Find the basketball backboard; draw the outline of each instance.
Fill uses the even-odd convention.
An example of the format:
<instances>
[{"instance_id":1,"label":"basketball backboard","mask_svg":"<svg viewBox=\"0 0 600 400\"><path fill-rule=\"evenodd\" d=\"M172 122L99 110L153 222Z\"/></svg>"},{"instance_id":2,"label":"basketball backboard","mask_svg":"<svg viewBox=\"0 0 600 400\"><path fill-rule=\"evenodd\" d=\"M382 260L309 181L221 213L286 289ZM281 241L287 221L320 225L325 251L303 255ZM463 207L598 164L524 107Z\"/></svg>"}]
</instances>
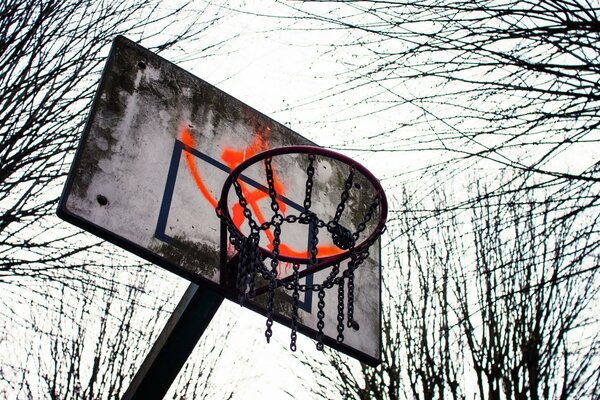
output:
<instances>
[{"instance_id":1,"label":"basketball backboard","mask_svg":"<svg viewBox=\"0 0 600 400\"><path fill-rule=\"evenodd\" d=\"M59 205L58 214L64 219L183 277L235 301L237 297L226 283L220 259L222 238L219 219L215 211L222 187L230 171L250 156L267 149L293 145L315 145L303 137L202 80L125 38L119 36L114 43ZM335 293L326 304L325 344L375 366L380 360L381 332L380 245L376 242L364 264L356 273L355 316L359 329L346 329L344 343L337 343ZM321 213L334 213L347 173L334 163L321 159L317 164L315 188ZM300 178L303 167L297 173L292 164L275 167L284 212L302 211L305 191L305 175ZM312 338L316 333L316 297L312 291L301 292L298 330ZM257 210L269 206L269 198L259 173L250 169L242 178L248 199ZM308 233L301 226L299 231L290 231L281 238L289 252L306 252ZM343 218L351 219L354 211L369 207L359 177ZM275 320L285 325L290 323L290 295L282 288L276 299ZM257 312L265 313L264 300L259 297L247 305ZM291 274L291 266L283 262L279 267L282 276ZM303 278L309 284L327 270ZM329 245L325 240L322 244L324 253ZM233 249L226 249L229 256L233 255Z\"/></svg>"}]
</instances>

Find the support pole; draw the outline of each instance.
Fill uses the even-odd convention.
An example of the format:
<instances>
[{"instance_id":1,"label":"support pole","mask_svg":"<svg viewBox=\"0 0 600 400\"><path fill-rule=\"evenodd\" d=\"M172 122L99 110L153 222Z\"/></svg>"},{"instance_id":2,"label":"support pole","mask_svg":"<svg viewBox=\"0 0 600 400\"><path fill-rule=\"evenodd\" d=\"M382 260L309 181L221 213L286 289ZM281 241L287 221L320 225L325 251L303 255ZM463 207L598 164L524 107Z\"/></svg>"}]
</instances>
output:
<instances>
[{"instance_id":1,"label":"support pole","mask_svg":"<svg viewBox=\"0 0 600 400\"><path fill-rule=\"evenodd\" d=\"M212 291L200 287L192 282L186 291L132 381L124 395L122 400L160 399L164 397L200 338L220 306L224 298Z\"/></svg>"}]
</instances>

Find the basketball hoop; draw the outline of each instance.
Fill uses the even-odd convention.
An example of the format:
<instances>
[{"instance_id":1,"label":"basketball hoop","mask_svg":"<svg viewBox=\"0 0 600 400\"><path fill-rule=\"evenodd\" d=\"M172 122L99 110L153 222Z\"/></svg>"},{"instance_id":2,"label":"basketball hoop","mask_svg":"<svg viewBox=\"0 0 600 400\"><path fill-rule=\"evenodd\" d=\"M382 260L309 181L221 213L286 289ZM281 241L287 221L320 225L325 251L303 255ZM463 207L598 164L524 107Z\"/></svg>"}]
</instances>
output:
<instances>
[{"instance_id":1,"label":"basketball hoop","mask_svg":"<svg viewBox=\"0 0 600 400\"><path fill-rule=\"evenodd\" d=\"M337 343L344 342L344 326L359 329L354 319L354 282L355 272L369 255L369 249L384 232L388 208L386 196L380 183L366 168L351 158L323 148L310 146L290 146L268 150L247 159L233 170L224 183L216 211L221 221L221 230L228 233L230 243L238 254L236 283L240 304L262 293L267 292L266 325L265 335L268 343L272 335L273 309L276 288L284 288L292 293L291 336L290 349L296 351L296 333L298 326L298 306L299 292L314 291L318 295L317 349L323 350L325 291L337 286ZM307 158L305 189L302 211L296 215L280 212L281 194L277 193L272 162L273 158L286 155ZM324 219L311 210L313 203L313 182L316 159L330 159L347 166L348 172L333 217ZM240 180L245 170L263 161L267 184L265 188L270 199L271 218L262 223L257 222L245 196ZM305 258L281 253L281 233L286 224L301 224L307 226L309 240ZM351 215L357 223L351 227L345 226L341 221L353 190L367 190L354 182L358 173L371 185L372 200L361 215ZM245 235L232 219L228 205L228 197L233 186L250 232ZM318 257L319 234L325 233L337 249L334 255ZM299 279L314 273L330 268L327 278L312 284L300 284ZM282 261L293 265L293 274L283 278L279 278L278 267ZM261 246L261 233L271 231L272 239L268 246ZM262 277L268 284L265 288L256 288L256 277ZM307 266L301 271L300 265Z\"/></svg>"}]
</instances>

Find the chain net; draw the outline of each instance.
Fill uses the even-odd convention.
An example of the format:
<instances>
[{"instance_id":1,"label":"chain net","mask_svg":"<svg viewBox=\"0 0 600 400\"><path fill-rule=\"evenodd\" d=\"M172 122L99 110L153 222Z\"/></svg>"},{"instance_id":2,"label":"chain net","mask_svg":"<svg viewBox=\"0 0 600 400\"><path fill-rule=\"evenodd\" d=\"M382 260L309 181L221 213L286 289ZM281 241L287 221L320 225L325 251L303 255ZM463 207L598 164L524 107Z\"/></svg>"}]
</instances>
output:
<instances>
[{"instance_id":1,"label":"chain net","mask_svg":"<svg viewBox=\"0 0 600 400\"><path fill-rule=\"evenodd\" d=\"M256 222L238 179L233 180L233 185L245 218L250 229L249 233L245 236L239 231L230 218L225 218L219 207L216 214L224 220L229 234L229 241L240 257L237 268L236 287L241 305L255 298L256 280L259 275L268 283L266 307L266 325L265 336L268 343L272 336L273 317L276 289L283 288L291 292L292 300L290 349L295 352L297 335L300 292L314 291L318 294L316 348L323 351L325 308L325 293L337 285L337 342L343 343L345 327L357 329L358 325L354 320L354 280L355 270L369 257L369 249L386 228L384 227L358 248L357 243L380 203L380 193L375 195L362 220L353 232L341 224L340 220L348 202L355 177L356 169L351 164L335 214L331 220L324 221L311 211L315 158L315 154L308 154L307 175L303 205L304 210L297 215L284 215L280 212L272 166L272 158L265 158L264 163L271 209L273 213L271 219L261 224ZM329 233L334 244L349 254L347 266L342 269L339 262L332 265L329 274L321 283L300 284L300 265L294 262L291 279L278 279L278 272L282 225L286 223L296 223L308 225L310 239L307 254L307 268L317 267L318 259L318 235L324 228ZM261 232L272 229L273 237L270 261L265 263L266 258L262 255L259 246Z\"/></svg>"}]
</instances>

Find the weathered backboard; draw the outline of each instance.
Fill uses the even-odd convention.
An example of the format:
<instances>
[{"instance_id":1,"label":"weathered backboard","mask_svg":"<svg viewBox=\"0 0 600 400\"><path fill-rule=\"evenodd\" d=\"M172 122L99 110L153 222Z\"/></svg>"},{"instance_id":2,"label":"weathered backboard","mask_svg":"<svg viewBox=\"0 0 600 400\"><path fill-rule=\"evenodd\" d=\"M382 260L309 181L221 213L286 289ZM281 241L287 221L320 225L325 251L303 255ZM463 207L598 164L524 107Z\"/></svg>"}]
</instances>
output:
<instances>
[{"instance_id":1,"label":"weathered backboard","mask_svg":"<svg viewBox=\"0 0 600 400\"><path fill-rule=\"evenodd\" d=\"M221 283L220 246L221 239L220 222L215 212L221 189L229 171L250 156L266 149L292 145L314 144L301 136L209 84L123 37L118 37L114 43L59 205L58 214L64 219L206 288L234 300L236 295ZM381 342L380 297L380 248L378 242L371 250L369 258L356 272L355 317L360 329L346 329L344 343L336 343L336 293L327 294L324 343L372 365L379 363ZM301 211L305 190L305 178L288 167L276 170L286 212ZM339 167L320 160L317 167L316 198L339 200L345 176ZM308 291L301 294L299 331L314 338L316 331L316 295ZM251 177L245 177L245 189L257 207L269 207L269 199L263 184ZM275 319L284 324L289 324L289 297L283 290L277 298ZM307 234L300 231L281 238L300 253L306 250ZM348 205L350 218L354 210L365 206L359 189ZM258 298L248 306L264 314L263 300ZM323 212L336 212L334 207L323 200ZM289 274L289 265L281 264L281 274ZM320 279L318 274L303 279Z\"/></svg>"}]
</instances>

